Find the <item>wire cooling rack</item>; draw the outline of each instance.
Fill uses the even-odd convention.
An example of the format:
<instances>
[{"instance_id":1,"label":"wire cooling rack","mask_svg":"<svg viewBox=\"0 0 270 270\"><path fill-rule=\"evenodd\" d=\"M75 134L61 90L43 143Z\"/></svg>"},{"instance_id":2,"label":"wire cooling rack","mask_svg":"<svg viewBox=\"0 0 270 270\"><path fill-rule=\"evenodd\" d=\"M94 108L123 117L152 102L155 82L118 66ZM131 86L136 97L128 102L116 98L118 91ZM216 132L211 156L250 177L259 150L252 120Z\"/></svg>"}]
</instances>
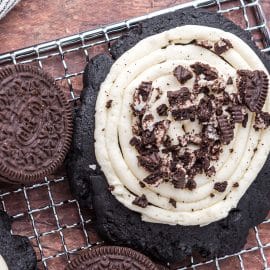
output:
<instances>
[{"instance_id":1,"label":"wire cooling rack","mask_svg":"<svg viewBox=\"0 0 270 270\"><path fill-rule=\"evenodd\" d=\"M10 188L0 192L0 206L14 218L12 233L28 236L36 251L38 259L38 269L61 270L82 250L101 244L102 240L98 238L92 227L91 214L89 210L81 209L78 203L72 196L64 173L60 173L61 176L46 177L43 182L35 185L22 187L15 190ZM52 74L59 83L66 91L71 102L77 100L80 93L83 69L87 61L95 54L109 50L111 43L126 31L140 22L151 17L167 13L190 6L208 8L236 20L241 26L252 33L254 41L265 53L270 54L270 36L265 17L259 0L200 0L183 4L129 20L97 29L85 32L65 38L0 55L0 66L19 63L36 65ZM270 214L267 220L250 231L248 242L244 249L239 253L205 262L198 261L193 256L178 266L171 266L171 269L257 269L270 269Z\"/></svg>"}]
</instances>

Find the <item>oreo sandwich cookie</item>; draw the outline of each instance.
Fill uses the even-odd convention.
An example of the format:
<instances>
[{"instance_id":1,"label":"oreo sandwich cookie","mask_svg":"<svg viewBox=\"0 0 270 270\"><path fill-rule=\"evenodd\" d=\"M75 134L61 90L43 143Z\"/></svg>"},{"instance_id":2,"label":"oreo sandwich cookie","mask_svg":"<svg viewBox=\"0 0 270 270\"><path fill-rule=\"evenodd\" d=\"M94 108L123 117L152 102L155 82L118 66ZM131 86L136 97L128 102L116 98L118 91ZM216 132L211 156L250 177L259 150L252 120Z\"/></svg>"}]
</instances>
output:
<instances>
[{"instance_id":1,"label":"oreo sandwich cookie","mask_svg":"<svg viewBox=\"0 0 270 270\"><path fill-rule=\"evenodd\" d=\"M16 235L11 235L10 231L11 229L11 220L5 212L0 211L0 244L1 242L0 249L0 270L35 270L37 266L37 262L35 253L28 238Z\"/></svg>"},{"instance_id":2,"label":"oreo sandwich cookie","mask_svg":"<svg viewBox=\"0 0 270 270\"><path fill-rule=\"evenodd\" d=\"M125 270L129 269L143 270L159 270L159 268L148 258L142 254L133 250L129 248L114 246L104 246L100 247L97 247L83 252L79 257L74 260L67 266L66 270L80 270L85 269L112 270Z\"/></svg>"},{"instance_id":3,"label":"oreo sandwich cookie","mask_svg":"<svg viewBox=\"0 0 270 270\"><path fill-rule=\"evenodd\" d=\"M110 55L100 55L91 60L85 70L81 109L76 113L73 144L67 168L72 190L82 205L94 208L96 214L95 225L98 233L110 242L131 247L164 262L175 262L194 254L209 258L238 252L245 244L249 229L263 221L270 209L269 152L270 129L269 60L252 42L249 34L219 14L210 13L202 10L185 9L146 20L136 29L131 30L111 46Z\"/></svg>"},{"instance_id":4,"label":"oreo sandwich cookie","mask_svg":"<svg viewBox=\"0 0 270 270\"><path fill-rule=\"evenodd\" d=\"M25 184L41 180L44 176L49 175L62 163L69 148L72 136L72 111L63 91L57 86L53 78L46 73L35 67L31 66L17 65L19 66L10 66L0 69L0 170L1 180L13 183L21 183Z\"/></svg>"}]
</instances>

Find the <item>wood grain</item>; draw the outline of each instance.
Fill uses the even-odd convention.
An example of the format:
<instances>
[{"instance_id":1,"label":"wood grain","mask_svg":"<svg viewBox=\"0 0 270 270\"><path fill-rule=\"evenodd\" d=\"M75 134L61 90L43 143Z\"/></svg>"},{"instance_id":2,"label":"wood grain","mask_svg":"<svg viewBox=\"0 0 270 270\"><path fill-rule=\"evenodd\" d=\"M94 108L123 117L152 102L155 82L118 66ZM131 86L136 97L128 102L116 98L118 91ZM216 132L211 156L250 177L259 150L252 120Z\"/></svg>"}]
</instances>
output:
<instances>
[{"instance_id":1,"label":"wood grain","mask_svg":"<svg viewBox=\"0 0 270 270\"><path fill-rule=\"evenodd\" d=\"M159 9L178 4L187 2L187 0L135 0L131 1L125 0L116 0L112 1L106 0L40 0L22 0L0 23L0 38L1 44L0 49L0 53L13 50L76 33L94 28L98 26L107 24L143 14ZM270 17L270 0L262 0L261 2L265 10L268 22Z\"/></svg>"}]
</instances>

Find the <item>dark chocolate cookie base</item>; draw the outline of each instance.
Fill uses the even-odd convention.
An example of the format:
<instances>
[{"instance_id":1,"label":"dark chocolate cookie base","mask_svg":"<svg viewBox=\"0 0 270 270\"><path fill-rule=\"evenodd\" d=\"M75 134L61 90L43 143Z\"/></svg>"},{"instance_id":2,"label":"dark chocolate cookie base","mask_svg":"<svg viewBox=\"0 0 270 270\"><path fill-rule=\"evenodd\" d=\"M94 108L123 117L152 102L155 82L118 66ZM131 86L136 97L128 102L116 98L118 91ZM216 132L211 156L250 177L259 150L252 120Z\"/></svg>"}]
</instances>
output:
<instances>
[{"instance_id":1,"label":"dark chocolate cookie base","mask_svg":"<svg viewBox=\"0 0 270 270\"><path fill-rule=\"evenodd\" d=\"M0 210L0 254L6 262L9 270L33 270L37 269L37 265L36 256L28 238L16 235L11 235L10 233L11 225L11 221L7 214Z\"/></svg>"},{"instance_id":2,"label":"dark chocolate cookie base","mask_svg":"<svg viewBox=\"0 0 270 270\"><path fill-rule=\"evenodd\" d=\"M93 134L94 128L94 115L95 99L101 83L104 79L112 64L111 56L101 55L91 60L86 69L84 80L85 88L82 95L82 107L76 114L73 147L68 164L68 169L71 186L74 194L82 205L93 206L96 214L95 226L98 232L108 241L117 244L131 247L162 261L178 261L189 255L196 253L208 258L229 254L239 251L245 244L249 228L261 223L266 216L270 208L270 183L268 179L270 172L270 160L267 161L257 178L242 198L237 207L230 212L227 218L203 227L195 226L173 226L143 222L140 215L126 208L115 199L108 190L108 185L106 180L99 170L95 171L89 169L89 164L95 163ZM220 15L192 9L187 9L169 14L160 16L146 21L113 44L111 48L112 59L116 59L142 39L148 36L185 24L196 24L216 27L235 34L249 44L259 56L270 71L270 66L266 56L262 55L252 42L248 33Z\"/></svg>"}]
</instances>

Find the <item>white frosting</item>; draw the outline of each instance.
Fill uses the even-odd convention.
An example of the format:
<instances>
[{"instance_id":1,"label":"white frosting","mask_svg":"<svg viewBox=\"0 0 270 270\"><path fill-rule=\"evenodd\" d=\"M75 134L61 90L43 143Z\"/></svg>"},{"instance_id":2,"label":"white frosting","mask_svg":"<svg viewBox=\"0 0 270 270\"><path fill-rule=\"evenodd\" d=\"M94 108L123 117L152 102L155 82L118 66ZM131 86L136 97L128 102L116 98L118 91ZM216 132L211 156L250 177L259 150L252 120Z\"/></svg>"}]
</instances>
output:
<instances>
[{"instance_id":1,"label":"white frosting","mask_svg":"<svg viewBox=\"0 0 270 270\"><path fill-rule=\"evenodd\" d=\"M0 270L8 270L7 264L6 263L3 257L0 255Z\"/></svg>"},{"instance_id":2,"label":"white frosting","mask_svg":"<svg viewBox=\"0 0 270 270\"><path fill-rule=\"evenodd\" d=\"M171 183L162 183L157 186L146 185L143 189L138 182L149 174L144 168L138 166L137 158L138 152L128 143L132 137L132 128L133 118L130 106L133 94L142 81L153 81L153 87L159 87L163 92L159 101L151 103L150 110L156 119L160 116L155 113L157 105L165 103L166 91L179 89L179 83L172 74L173 69L180 64L187 67L198 61L205 63L216 68L225 81L231 76L234 81L234 86L227 86L226 91L231 92L236 92L236 69L263 70L269 74L259 58L248 45L235 35L218 29L201 26L186 25L172 29L144 39L124 54L115 62L100 89L96 105L95 151L97 159L106 177L109 184L114 186L112 193L116 199L128 208L141 214L144 221L172 224L189 225L204 225L225 218L231 209L236 207L239 201L254 180L261 169L268 155L270 146L270 129L257 131L252 127L254 123L254 115L250 113L246 129L237 124L234 133L234 139L230 144L223 147L223 152L218 161L214 164L216 168L216 175L210 178L200 174L195 177L197 188L191 191L186 189L175 189ZM228 39L234 47L222 54L223 59L207 49L192 44L184 45L195 39L216 42L223 38ZM198 129L199 125L182 120L171 125L169 131L170 136L176 138L183 133L182 124L184 124L186 130ZM145 208L138 207L132 203L136 195L140 196L145 194L150 204ZM214 190L214 183L227 181L228 185L225 192L221 193ZM269 112L269 95L263 109ZM169 202L170 197L176 201L176 209ZM194 79L190 79L184 86L192 86ZM112 100L112 108L106 108L106 102ZM236 188L232 187L235 182L240 185ZM214 198L209 195L215 193ZM235 149L232 153L229 149ZM256 152L252 151L257 148Z\"/></svg>"}]
</instances>

